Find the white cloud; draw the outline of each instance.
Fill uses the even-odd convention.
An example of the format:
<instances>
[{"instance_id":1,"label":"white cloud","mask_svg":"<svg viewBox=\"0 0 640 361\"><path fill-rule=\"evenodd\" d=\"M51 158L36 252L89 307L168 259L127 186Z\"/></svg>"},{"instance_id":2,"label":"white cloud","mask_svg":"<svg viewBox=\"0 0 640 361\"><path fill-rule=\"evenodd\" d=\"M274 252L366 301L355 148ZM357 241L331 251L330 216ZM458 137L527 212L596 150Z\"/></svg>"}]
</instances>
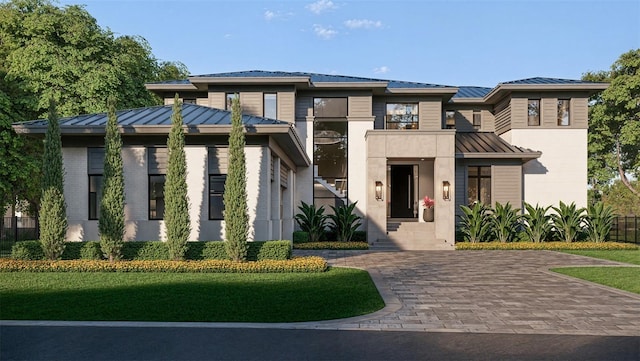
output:
<instances>
[{"instance_id":1,"label":"white cloud","mask_svg":"<svg viewBox=\"0 0 640 361\"><path fill-rule=\"evenodd\" d=\"M332 38L333 37L338 34L338 31L334 30L330 27L326 28L321 25L315 24L313 26L315 34L319 37L327 40Z\"/></svg>"},{"instance_id":2,"label":"white cloud","mask_svg":"<svg viewBox=\"0 0 640 361\"><path fill-rule=\"evenodd\" d=\"M378 28L382 27L382 23L381 21L377 21L365 19L351 19L344 22L344 25L349 28L354 29L365 29Z\"/></svg>"},{"instance_id":3,"label":"white cloud","mask_svg":"<svg viewBox=\"0 0 640 361\"><path fill-rule=\"evenodd\" d=\"M386 66L380 66L382 67L377 67L373 70L375 74L384 74L389 72L390 70L390 68Z\"/></svg>"},{"instance_id":4,"label":"white cloud","mask_svg":"<svg viewBox=\"0 0 640 361\"><path fill-rule=\"evenodd\" d=\"M228 39L232 37L232 34L228 33L223 36L225 37L223 38Z\"/></svg>"},{"instance_id":5,"label":"white cloud","mask_svg":"<svg viewBox=\"0 0 640 361\"><path fill-rule=\"evenodd\" d=\"M266 10L264 14L264 16L265 20L269 21L276 17L278 15L274 12L269 10Z\"/></svg>"},{"instance_id":6,"label":"white cloud","mask_svg":"<svg viewBox=\"0 0 640 361\"><path fill-rule=\"evenodd\" d=\"M310 10L312 12L316 14L319 14L327 10L334 9L338 7L330 0L319 0L315 2L307 5L306 8Z\"/></svg>"}]
</instances>

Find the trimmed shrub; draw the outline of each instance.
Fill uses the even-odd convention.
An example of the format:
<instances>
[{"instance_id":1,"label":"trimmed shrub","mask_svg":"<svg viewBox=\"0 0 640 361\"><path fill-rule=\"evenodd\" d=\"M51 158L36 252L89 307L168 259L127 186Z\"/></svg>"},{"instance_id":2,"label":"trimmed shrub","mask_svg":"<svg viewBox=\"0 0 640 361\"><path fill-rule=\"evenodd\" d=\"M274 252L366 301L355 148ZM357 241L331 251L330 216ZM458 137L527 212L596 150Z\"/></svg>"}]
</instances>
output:
<instances>
[{"instance_id":1,"label":"trimmed shrub","mask_svg":"<svg viewBox=\"0 0 640 361\"><path fill-rule=\"evenodd\" d=\"M335 232L334 232L330 230L324 232L319 242L336 242L338 241L338 237ZM366 242L367 240L367 232L365 231L355 231L352 237L350 242Z\"/></svg>"},{"instance_id":2,"label":"trimmed shrub","mask_svg":"<svg viewBox=\"0 0 640 361\"><path fill-rule=\"evenodd\" d=\"M513 242L509 243L493 242L484 242L480 243L462 242L455 244L456 250L639 250L640 247L634 244L615 242L604 242L600 243L592 242L573 242L569 243L560 241L561 242L542 242L538 243L532 242Z\"/></svg>"},{"instance_id":3,"label":"trimmed shrub","mask_svg":"<svg viewBox=\"0 0 640 361\"><path fill-rule=\"evenodd\" d=\"M44 254L42 250L41 244L37 241L31 240L33 241L21 241L14 244L12 248L11 257L12 259L21 260L40 260L44 258Z\"/></svg>"},{"instance_id":4,"label":"trimmed shrub","mask_svg":"<svg viewBox=\"0 0 640 361\"><path fill-rule=\"evenodd\" d=\"M293 245L295 249L308 250L368 250L370 245L366 242L351 242L314 242L298 243Z\"/></svg>"},{"instance_id":5,"label":"trimmed shrub","mask_svg":"<svg viewBox=\"0 0 640 361\"><path fill-rule=\"evenodd\" d=\"M103 259L103 255L100 242L83 242L80 251L80 259L87 260L99 260Z\"/></svg>"},{"instance_id":6,"label":"trimmed shrub","mask_svg":"<svg viewBox=\"0 0 640 361\"><path fill-rule=\"evenodd\" d=\"M309 233L304 231L294 231L293 234L293 243L302 243L309 242L310 240Z\"/></svg>"},{"instance_id":7,"label":"trimmed shrub","mask_svg":"<svg viewBox=\"0 0 640 361\"><path fill-rule=\"evenodd\" d=\"M312 272L325 272L328 268L328 264L322 257L299 257L289 260L268 260L253 262L239 262L227 260L205 260L200 262L159 260L153 261L125 261L117 262L86 260L64 260L60 261L0 259L0 272L170 272L181 273L185 272L196 273L267 273Z\"/></svg>"},{"instance_id":8,"label":"trimmed shrub","mask_svg":"<svg viewBox=\"0 0 640 361\"><path fill-rule=\"evenodd\" d=\"M122 259L127 260L169 260L169 250L165 242L157 241L141 241L139 242L124 242L122 250Z\"/></svg>"},{"instance_id":9,"label":"trimmed shrub","mask_svg":"<svg viewBox=\"0 0 640 361\"><path fill-rule=\"evenodd\" d=\"M258 241L250 242L249 245L247 257L248 260L255 260L259 261L264 260L282 260L291 259L292 253L292 242L284 240L274 240L270 241L266 241L262 242Z\"/></svg>"}]
</instances>

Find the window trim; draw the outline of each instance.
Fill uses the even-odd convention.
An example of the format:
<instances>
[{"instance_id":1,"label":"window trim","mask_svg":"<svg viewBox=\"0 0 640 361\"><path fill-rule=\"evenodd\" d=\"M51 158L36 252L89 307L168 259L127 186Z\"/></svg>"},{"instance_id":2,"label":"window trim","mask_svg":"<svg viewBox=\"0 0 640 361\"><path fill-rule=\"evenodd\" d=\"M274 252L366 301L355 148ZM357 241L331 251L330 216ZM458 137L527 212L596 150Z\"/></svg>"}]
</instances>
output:
<instances>
[{"instance_id":1,"label":"window trim","mask_svg":"<svg viewBox=\"0 0 640 361\"><path fill-rule=\"evenodd\" d=\"M558 98L557 101L557 109L556 107L557 115L557 125L562 127L566 127L571 125L571 99L569 98ZM567 115L566 120L566 124L563 123L564 119L564 117L560 118L560 110L561 110L560 106L561 102L566 102L566 109Z\"/></svg>"},{"instance_id":2,"label":"window trim","mask_svg":"<svg viewBox=\"0 0 640 361\"><path fill-rule=\"evenodd\" d=\"M541 112L542 102L540 98L529 98L527 101L527 126L538 127L536 126L541 126L542 123L541 118ZM530 115L529 114L531 108L530 107L532 101L536 101L538 105L537 106L537 124L532 124L530 120L529 119Z\"/></svg>"}]
</instances>

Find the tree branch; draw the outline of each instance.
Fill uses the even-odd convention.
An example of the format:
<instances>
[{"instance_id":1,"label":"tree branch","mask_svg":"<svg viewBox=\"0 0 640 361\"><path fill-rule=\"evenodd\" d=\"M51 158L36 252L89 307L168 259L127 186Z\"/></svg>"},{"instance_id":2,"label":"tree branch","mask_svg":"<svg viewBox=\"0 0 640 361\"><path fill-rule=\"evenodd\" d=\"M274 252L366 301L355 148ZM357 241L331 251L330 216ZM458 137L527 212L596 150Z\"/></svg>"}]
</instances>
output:
<instances>
[{"instance_id":1,"label":"tree branch","mask_svg":"<svg viewBox=\"0 0 640 361\"><path fill-rule=\"evenodd\" d=\"M619 139L616 139L616 151L617 161L618 171L622 182L632 193L638 197L640 197L640 193L635 189L633 187L627 178L624 169L622 168L620 143Z\"/></svg>"}]
</instances>

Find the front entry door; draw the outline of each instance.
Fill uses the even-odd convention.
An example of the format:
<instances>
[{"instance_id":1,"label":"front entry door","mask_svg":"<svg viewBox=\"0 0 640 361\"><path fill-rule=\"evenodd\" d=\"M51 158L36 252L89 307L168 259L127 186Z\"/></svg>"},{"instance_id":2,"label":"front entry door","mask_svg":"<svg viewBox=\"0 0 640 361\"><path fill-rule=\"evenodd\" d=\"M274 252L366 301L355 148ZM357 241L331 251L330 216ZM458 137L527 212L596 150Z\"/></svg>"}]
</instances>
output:
<instances>
[{"instance_id":1,"label":"front entry door","mask_svg":"<svg viewBox=\"0 0 640 361\"><path fill-rule=\"evenodd\" d=\"M414 183L413 165L391 165L390 173L391 195L390 200L391 218L414 218Z\"/></svg>"}]
</instances>

